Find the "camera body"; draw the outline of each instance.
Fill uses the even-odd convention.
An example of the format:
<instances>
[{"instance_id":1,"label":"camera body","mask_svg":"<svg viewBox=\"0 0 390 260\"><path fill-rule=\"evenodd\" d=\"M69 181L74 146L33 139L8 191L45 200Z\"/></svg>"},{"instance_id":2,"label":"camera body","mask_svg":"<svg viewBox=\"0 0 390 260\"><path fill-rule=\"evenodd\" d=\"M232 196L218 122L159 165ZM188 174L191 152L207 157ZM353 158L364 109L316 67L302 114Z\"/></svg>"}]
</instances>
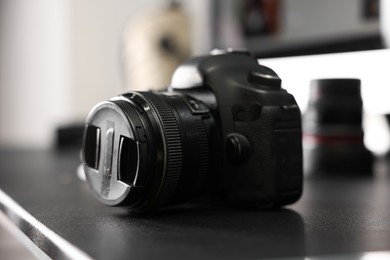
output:
<instances>
[{"instance_id":1,"label":"camera body","mask_svg":"<svg viewBox=\"0 0 390 260\"><path fill-rule=\"evenodd\" d=\"M180 66L175 72L168 92L130 92L97 105L88 116L83 147L83 162L87 180L97 196L103 203L113 206L126 206L137 212L153 209L166 205L181 203L197 195L210 191L223 197L237 207L250 208L263 208L281 206L297 201L301 197L303 178L301 112L293 96L281 87L281 80L273 70L258 64L257 60L246 52L227 51L213 55L192 58Z\"/></svg>"},{"instance_id":2,"label":"camera body","mask_svg":"<svg viewBox=\"0 0 390 260\"><path fill-rule=\"evenodd\" d=\"M195 98L202 100L202 96L196 94L195 88L208 88L215 94L215 103L205 104L210 107L219 127L222 141L220 151L222 159L218 180L218 190L234 204L246 207L266 207L272 205L283 205L292 203L300 197L302 190L302 149L301 112L293 96L281 88L281 80L273 70L261 65L247 52L235 51L215 55L195 58L186 62L178 68L173 76L171 86L174 91L179 91Z\"/></svg>"}]
</instances>

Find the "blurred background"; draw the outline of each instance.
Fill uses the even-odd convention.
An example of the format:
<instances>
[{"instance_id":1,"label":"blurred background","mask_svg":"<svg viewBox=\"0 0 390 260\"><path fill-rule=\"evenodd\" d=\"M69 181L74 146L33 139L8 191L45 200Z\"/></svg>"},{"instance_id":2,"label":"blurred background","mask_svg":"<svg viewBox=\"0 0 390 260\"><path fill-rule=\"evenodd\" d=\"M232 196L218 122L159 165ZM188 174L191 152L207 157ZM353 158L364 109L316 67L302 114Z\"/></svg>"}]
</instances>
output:
<instances>
[{"instance_id":1,"label":"blurred background","mask_svg":"<svg viewBox=\"0 0 390 260\"><path fill-rule=\"evenodd\" d=\"M68 133L73 129L77 133L78 127L95 104L130 89L164 89L168 84L172 71L186 58L193 55L206 54L214 48L246 48L254 53L260 62L273 68L282 77L284 86L295 95L300 106L305 109L308 96L309 80L319 77L358 77L362 79L363 98L372 124L381 126L383 139L373 136L383 145L377 150L383 153L386 149L383 140L388 140L388 129L384 119L371 119L390 112L390 102L387 103L389 82L386 78L386 68L389 68L390 54L385 50L390 32L390 3L385 0L215 0L196 0L178 1L156 0L133 1L129 0L94 1L88 0L0 0L0 147L46 148L55 145L62 130ZM351 51L368 51L357 55Z\"/></svg>"}]
</instances>

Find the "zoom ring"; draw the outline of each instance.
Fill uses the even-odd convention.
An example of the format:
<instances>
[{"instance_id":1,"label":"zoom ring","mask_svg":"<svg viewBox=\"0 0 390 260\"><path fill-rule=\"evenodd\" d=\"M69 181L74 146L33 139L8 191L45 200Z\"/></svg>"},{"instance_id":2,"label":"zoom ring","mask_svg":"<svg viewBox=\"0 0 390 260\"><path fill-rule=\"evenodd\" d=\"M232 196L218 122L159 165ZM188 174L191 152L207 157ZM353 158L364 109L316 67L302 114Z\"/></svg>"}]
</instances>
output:
<instances>
[{"instance_id":1,"label":"zoom ring","mask_svg":"<svg viewBox=\"0 0 390 260\"><path fill-rule=\"evenodd\" d=\"M154 107L157 111L162 125L165 139L166 149L166 166L165 177L162 184L159 195L159 200L158 204L165 204L173 195L176 190L180 177L182 169L183 153L182 142L179 127L176 119L172 111L167 103L159 96L152 93L144 92L142 94L148 99L149 99Z\"/></svg>"}]
</instances>

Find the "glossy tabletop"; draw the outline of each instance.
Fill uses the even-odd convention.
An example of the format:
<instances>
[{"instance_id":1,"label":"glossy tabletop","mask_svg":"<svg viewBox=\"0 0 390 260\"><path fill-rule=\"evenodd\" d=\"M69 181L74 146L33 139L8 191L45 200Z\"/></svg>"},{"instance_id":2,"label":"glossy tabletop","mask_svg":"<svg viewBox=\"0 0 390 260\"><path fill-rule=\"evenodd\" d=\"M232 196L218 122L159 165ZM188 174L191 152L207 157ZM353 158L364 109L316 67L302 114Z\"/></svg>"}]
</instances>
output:
<instances>
[{"instance_id":1,"label":"glossy tabletop","mask_svg":"<svg viewBox=\"0 0 390 260\"><path fill-rule=\"evenodd\" d=\"M71 150L65 152L51 151L41 151L1 150L0 155L0 188L4 194L0 196L0 208L38 248L52 258L78 258L77 249L82 256L100 259L213 259L302 258L306 256L333 257L379 251L390 251L390 174L386 162L377 162L375 168L375 173L364 177L351 176L342 178L326 178L306 180L304 194L300 201L290 206L279 210L263 211L249 211L234 209L215 201L190 203L164 210L149 215L133 216L124 209L107 207L99 203L90 192L87 184L78 179L76 172L79 163L78 152ZM29 218L14 207L19 207L29 214Z\"/></svg>"}]
</instances>

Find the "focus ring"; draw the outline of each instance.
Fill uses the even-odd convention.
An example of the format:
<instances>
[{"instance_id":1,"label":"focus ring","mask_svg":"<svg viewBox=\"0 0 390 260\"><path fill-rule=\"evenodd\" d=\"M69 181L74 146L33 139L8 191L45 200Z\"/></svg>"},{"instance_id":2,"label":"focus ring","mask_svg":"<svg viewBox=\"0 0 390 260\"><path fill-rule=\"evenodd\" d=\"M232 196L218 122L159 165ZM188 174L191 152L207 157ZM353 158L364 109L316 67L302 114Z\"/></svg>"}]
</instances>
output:
<instances>
[{"instance_id":1,"label":"focus ring","mask_svg":"<svg viewBox=\"0 0 390 260\"><path fill-rule=\"evenodd\" d=\"M200 157L199 166L199 172L198 172L201 183L207 176L207 174L209 170L209 154L208 139L208 135L206 127L203 120L199 118L195 120L195 124L199 135L199 159Z\"/></svg>"},{"instance_id":2,"label":"focus ring","mask_svg":"<svg viewBox=\"0 0 390 260\"><path fill-rule=\"evenodd\" d=\"M166 148L166 168L164 180L159 192L157 206L164 204L171 198L176 190L180 177L182 169L183 153L182 140L179 127L176 119L169 105L158 95L148 92L143 92L142 95L147 98L156 110L162 125Z\"/></svg>"}]
</instances>

